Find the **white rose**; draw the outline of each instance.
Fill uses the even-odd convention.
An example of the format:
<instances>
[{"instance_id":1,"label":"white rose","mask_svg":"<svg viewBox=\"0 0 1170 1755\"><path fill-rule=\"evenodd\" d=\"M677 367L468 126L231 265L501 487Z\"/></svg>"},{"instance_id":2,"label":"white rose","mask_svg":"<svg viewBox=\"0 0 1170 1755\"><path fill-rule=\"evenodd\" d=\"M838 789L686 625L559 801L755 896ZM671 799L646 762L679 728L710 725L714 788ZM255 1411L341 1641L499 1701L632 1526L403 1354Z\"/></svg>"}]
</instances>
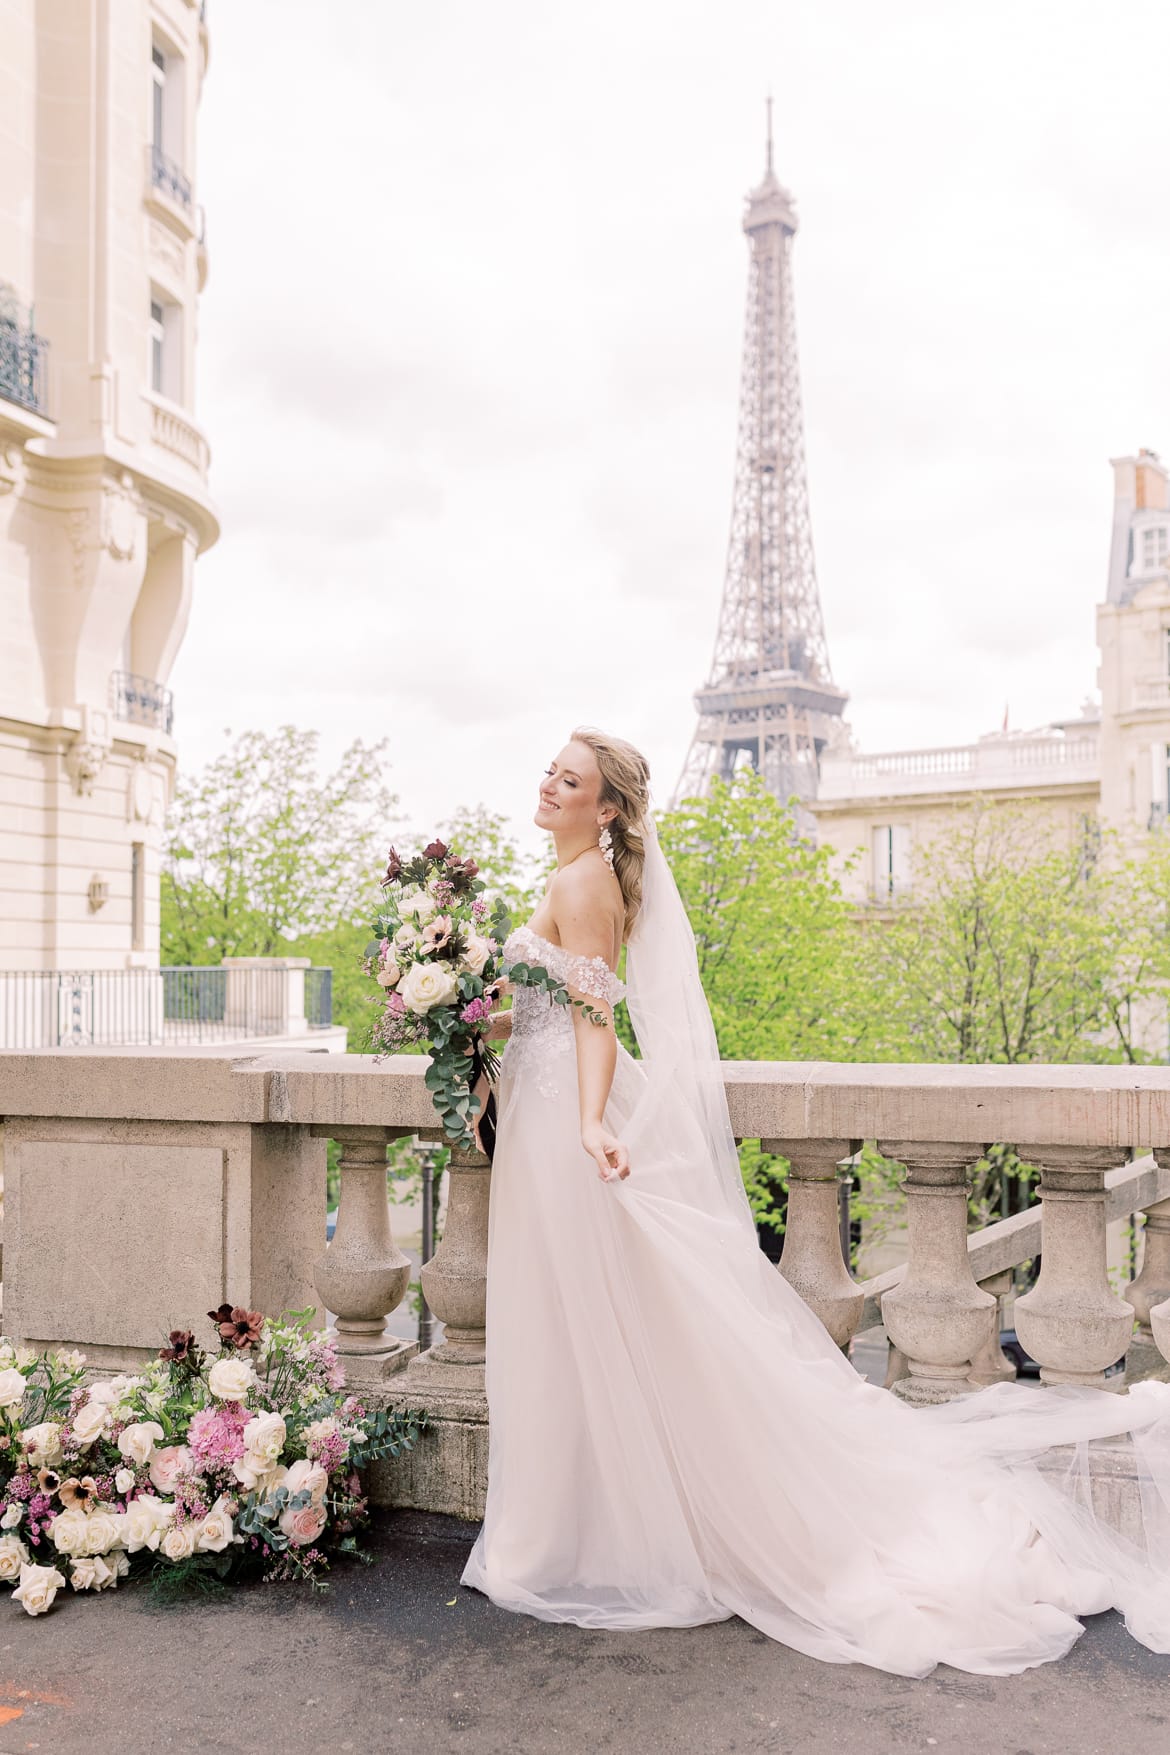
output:
<instances>
[{"instance_id":1,"label":"white rose","mask_svg":"<svg viewBox=\"0 0 1170 1755\"><path fill-rule=\"evenodd\" d=\"M402 919L413 919L418 926L425 925L434 915L436 905L432 899L423 889L402 895L398 901L398 913Z\"/></svg>"},{"instance_id":2,"label":"white rose","mask_svg":"<svg viewBox=\"0 0 1170 1755\"><path fill-rule=\"evenodd\" d=\"M490 947L486 940L476 935L469 935L461 967L477 976L481 975L490 953Z\"/></svg>"},{"instance_id":3,"label":"white rose","mask_svg":"<svg viewBox=\"0 0 1170 1755\"><path fill-rule=\"evenodd\" d=\"M136 1481L136 1476L134 1470L124 1468L117 1471L114 1478L115 1489L120 1494L126 1494L132 1489Z\"/></svg>"},{"instance_id":4,"label":"white rose","mask_svg":"<svg viewBox=\"0 0 1170 1755\"><path fill-rule=\"evenodd\" d=\"M254 1381L253 1367L244 1360L236 1358L220 1358L212 1367L207 1381L212 1394L220 1400L243 1401Z\"/></svg>"},{"instance_id":5,"label":"white rose","mask_svg":"<svg viewBox=\"0 0 1170 1755\"><path fill-rule=\"evenodd\" d=\"M70 1584L75 1591L91 1590L100 1590L110 1583L116 1583L116 1574L100 1556L77 1558L72 1564L69 1577Z\"/></svg>"},{"instance_id":6,"label":"white rose","mask_svg":"<svg viewBox=\"0 0 1170 1755\"><path fill-rule=\"evenodd\" d=\"M399 950L408 950L416 948L420 942L420 934L411 924L402 924L397 930L392 941L395 948Z\"/></svg>"},{"instance_id":7,"label":"white rose","mask_svg":"<svg viewBox=\"0 0 1170 1755\"><path fill-rule=\"evenodd\" d=\"M134 1385L135 1380L123 1375L118 1375L110 1378L99 1380L91 1386L89 1393L90 1402L111 1406L122 1399L125 1391Z\"/></svg>"},{"instance_id":8,"label":"white rose","mask_svg":"<svg viewBox=\"0 0 1170 1755\"><path fill-rule=\"evenodd\" d=\"M190 1558L194 1554L199 1526L190 1523L183 1526L169 1528L161 1539L160 1551L169 1561L176 1562Z\"/></svg>"},{"instance_id":9,"label":"white rose","mask_svg":"<svg viewBox=\"0 0 1170 1755\"><path fill-rule=\"evenodd\" d=\"M118 1449L123 1457L138 1465L143 1465L148 1462L155 1447L165 1436L162 1426L153 1421L131 1424L123 1429L118 1439Z\"/></svg>"},{"instance_id":10,"label":"white rose","mask_svg":"<svg viewBox=\"0 0 1170 1755\"><path fill-rule=\"evenodd\" d=\"M221 1552L236 1538L231 1518L226 1509L227 1501L221 1498L197 1527L195 1547L199 1552Z\"/></svg>"},{"instance_id":11,"label":"white rose","mask_svg":"<svg viewBox=\"0 0 1170 1755\"><path fill-rule=\"evenodd\" d=\"M175 1509L173 1503L165 1503L150 1495L142 1495L131 1503L121 1522L122 1536L127 1549L131 1554L142 1548L157 1550L163 1533L173 1518Z\"/></svg>"},{"instance_id":12,"label":"white rose","mask_svg":"<svg viewBox=\"0 0 1170 1755\"><path fill-rule=\"evenodd\" d=\"M10 1583L19 1577L22 1566L29 1563L29 1553L24 1543L16 1535L8 1534L0 1537L0 1581Z\"/></svg>"},{"instance_id":13,"label":"white rose","mask_svg":"<svg viewBox=\"0 0 1170 1755\"><path fill-rule=\"evenodd\" d=\"M122 1540L122 1528L120 1518L108 1511L98 1510L91 1513L86 1521L85 1544L84 1552L89 1556L99 1556L120 1545Z\"/></svg>"},{"instance_id":14,"label":"white rose","mask_svg":"<svg viewBox=\"0 0 1170 1755\"><path fill-rule=\"evenodd\" d=\"M7 1408L19 1405L23 1400L26 1384L26 1380L22 1372L13 1368L0 1370L0 1408Z\"/></svg>"},{"instance_id":15,"label":"white rose","mask_svg":"<svg viewBox=\"0 0 1170 1755\"><path fill-rule=\"evenodd\" d=\"M324 1469L317 1463L301 1458L290 1466L284 1484L292 1496L306 1490L310 1491L312 1505L319 1505L323 1503L328 1485L328 1477Z\"/></svg>"},{"instance_id":16,"label":"white rose","mask_svg":"<svg viewBox=\"0 0 1170 1755\"><path fill-rule=\"evenodd\" d=\"M21 1567L19 1584L13 1593L13 1601L19 1601L27 1613L35 1616L46 1612L51 1606L59 1589L65 1585L65 1578L56 1568L27 1564Z\"/></svg>"},{"instance_id":17,"label":"white rose","mask_svg":"<svg viewBox=\"0 0 1170 1755\"><path fill-rule=\"evenodd\" d=\"M397 963L391 959L382 964L377 973L377 980L384 988L391 989L397 985L401 977L401 971Z\"/></svg>"},{"instance_id":18,"label":"white rose","mask_svg":"<svg viewBox=\"0 0 1170 1755\"><path fill-rule=\"evenodd\" d=\"M110 1406L91 1398L72 1419L72 1428L75 1441L79 1448L87 1449L108 1430L113 1421Z\"/></svg>"},{"instance_id":19,"label":"white rose","mask_svg":"<svg viewBox=\"0 0 1170 1755\"><path fill-rule=\"evenodd\" d=\"M14 1529L19 1525L24 1513L24 1508L19 1502L8 1505L0 1519L0 1530L8 1531Z\"/></svg>"},{"instance_id":20,"label":"white rose","mask_svg":"<svg viewBox=\"0 0 1170 1755\"><path fill-rule=\"evenodd\" d=\"M45 1422L25 1430L20 1436L20 1442L25 1450L29 1465L34 1468L52 1467L61 1462L60 1425L54 1422Z\"/></svg>"},{"instance_id":21,"label":"white rose","mask_svg":"<svg viewBox=\"0 0 1170 1755\"><path fill-rule=\"evenodd\" d=\"M254 1457L264 1466L261 1472L279 1460L287 1435L286 1423L278 1413L268 1412L256 1416L249 1420L242 1431L246 1461Z\"/></svg>"},{"instance_id":22,"label":"white rose","mask_svg":"<svg viewBox=\"0 0 1170 1755\"><path fill-rule=\"evenodd\" d=\"M87 1548L87 1517L80 1509L72 1508L57 1514L49 1524L49 1533L58 1552L68 1555L83 1555Z\"/></svg>"},{"instance_id":23,"label":"white rose","mask_svg":"<svg viewBox=\"0 0 1170 1755\"><path fill-rule=\"evenodd\" d=\"M456 978L449 965L441 962L415 964L402 980L399 990L408 1009L419 1015L425 1015L436 1006L448 1004L455 998L458 989Z\"/></svg>"}]
</instances>

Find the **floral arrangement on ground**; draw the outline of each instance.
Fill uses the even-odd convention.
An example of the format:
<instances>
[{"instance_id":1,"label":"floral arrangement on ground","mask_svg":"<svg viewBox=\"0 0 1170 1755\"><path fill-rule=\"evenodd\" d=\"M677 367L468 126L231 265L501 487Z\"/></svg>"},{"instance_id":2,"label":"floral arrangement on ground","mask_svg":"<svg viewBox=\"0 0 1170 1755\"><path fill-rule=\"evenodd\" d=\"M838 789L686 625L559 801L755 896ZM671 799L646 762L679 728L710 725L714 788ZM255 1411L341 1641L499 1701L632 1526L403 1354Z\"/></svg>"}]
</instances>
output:
<instances>
[{"instance_id":1,"label":"floral arrangement on ground","mask_svg":"<svg viewBox=\"0 0 1170 1755\"><path fill-rule=\"evenodd\" d=\"M359 1471L374 1459L403 1453L427 1425L426 1413L370 1412L346 1389L333 1338L313 1329L314 1310L287 1313L278 1320L226 1303L209 1313L216 1344L206 1353L192 1331L178 1330L140 1374L116 1376L85 1385L85 1358L77 1352L42 1355L0 1339L0 1580L14 1585L13 1597L31 1616L44 1613L67 1582L75 1592L111 1589L132 1570L148 1571L166 1593L193 1585L211 1587L252 1574L271 1580L303 1580L321 1590L331 1554L362 1556L357 1537L369 1513Z\"/></svg>"}]
</instances>

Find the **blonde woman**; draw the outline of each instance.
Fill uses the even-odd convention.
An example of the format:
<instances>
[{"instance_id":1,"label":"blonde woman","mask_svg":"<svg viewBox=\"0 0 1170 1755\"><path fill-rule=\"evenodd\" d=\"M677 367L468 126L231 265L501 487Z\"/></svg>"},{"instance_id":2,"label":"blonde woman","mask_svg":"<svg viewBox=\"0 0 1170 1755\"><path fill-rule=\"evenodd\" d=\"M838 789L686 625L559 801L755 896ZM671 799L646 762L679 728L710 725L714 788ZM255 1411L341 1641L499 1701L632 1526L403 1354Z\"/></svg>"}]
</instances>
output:
<instances>
[{"instance_id":1,"label":"blonde woman","mask_svg":"<svg viewBox=\"0 0 1170 1755\"><path fill-rule=\"evenodd\" d=\"M543 964L603 1021L552 1004L537 990L517 991L501 1079L489 1222L487 1384L490 1420L488 1505L462 1579L507 1609L592 1627L689 1626L739 1615L774 1638L815 1657L924 1676L939 1662L982 1674L1009 1674L1061 1656L1082 1632L1081 1616L1118 1605L1132 1634L1156 1651L1170 1651L1170 1385L1142 1384L1128 1394L1003 1384L934 1409L913 1410L861 1379L816 1318L760 1251L738 1168L715 1039L698 972L693 936L650 819L647 761L623 740L579 728L542 774L535 821L554 837L558 867L534 916L509 939L509 960ZM1095 1515L1086 1489L1089 1440L1129 1433L1142 1485L1142 1540L1123 1540ZM1067 1491L1035 1465L1046 1448L1076 1445ZM640 1049L637 1061L616 1041L612 1009L625 994ZM615 974L626 943L628 993Z\"/></svg>"}]
</instances>

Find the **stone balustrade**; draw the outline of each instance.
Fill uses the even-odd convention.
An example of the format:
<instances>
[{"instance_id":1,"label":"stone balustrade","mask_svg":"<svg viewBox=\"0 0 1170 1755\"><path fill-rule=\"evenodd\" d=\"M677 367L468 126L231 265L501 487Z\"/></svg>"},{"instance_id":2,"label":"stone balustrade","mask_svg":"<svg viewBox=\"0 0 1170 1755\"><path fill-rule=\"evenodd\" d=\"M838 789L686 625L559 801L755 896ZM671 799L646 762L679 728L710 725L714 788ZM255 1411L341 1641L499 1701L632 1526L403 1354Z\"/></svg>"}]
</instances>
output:
<instances>
[{"instance_id":1,"label":"stone balustrade","mask_svg":"<svg viewBox=\"0 0 1170 1755\"><path fill-rule=\"evenodd\" d=\"M433 1428L409 1456L379 1468L372 1489L383 1501L476 1516L482 1509L487 1457L484 1339L490 1166L475 1153L452 1159L443 1240L421 1274L429 1306L444 1325L443 1340L422 1354L385 1328L409 1288L409 1261L394 1242L385 1194L385 1147L396 1136L437 1137L421 1058L372 1059L287 1051L251 1056L39 1053L0 1055L4 1159L4 1332L31 1345L80 1345L97 1368L129 1368L156 1349L165 1333L225 1299L270 1311L311 1305L332 1312L344 1364L366 1399L429 1410ZM1127 1355L1127 1378L1170 1360L1170 1068L873 1066L728 1062L726 1083L734 1130L790 1160L789 1209L781 1271L841 1345L882 1319L891 1340L891 1390L913 1404L974 1392L1011 1374L999 1348L997 1310L1015 1265L1041 1254L1038 1282L1015 1306L1019 1334L1048 1382L1124 1386L1105 1371ZM858 1284L842 1259L837 1196L839 1167L868 1138L906 1169L908 1262L886 1275ZM966 1199L970 1168L992 1141L1010 1141L1040 1170L1040 1205L968 1236ZM1123 1298L1108 1284L1106 1224L1145 1212L1142 1268ZM341 1143L339 1214L333 1243L323 1246L327 1140Z\"/></svg>"}]
</instances>

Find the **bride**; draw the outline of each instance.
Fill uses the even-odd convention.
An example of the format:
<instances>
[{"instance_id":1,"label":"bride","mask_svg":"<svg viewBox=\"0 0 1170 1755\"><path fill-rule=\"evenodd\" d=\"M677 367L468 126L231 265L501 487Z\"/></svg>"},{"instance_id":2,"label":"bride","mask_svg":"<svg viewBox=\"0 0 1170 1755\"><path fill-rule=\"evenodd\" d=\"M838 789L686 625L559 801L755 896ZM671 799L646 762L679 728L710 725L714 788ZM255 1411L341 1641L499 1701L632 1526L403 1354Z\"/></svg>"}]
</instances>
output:
<instances>
[{"instance_id":1,"label":"bride","mask_svg":"<svg viewBox=\"0 0 1170 1755\"><path fill-rule=\"evenodd\" d=\"M739 1616L775 1639L817 1658L923 1677L939 1662L982 1674L1010 1674L1063 1655L1083 1630L1080 1617L1117 1606L1137 1640L1170 1653L1170 1386L1143 1382L1122 1396L1085 1388L1002 1385L918 1411L862 1380L803 1301L761 1253L739 1172L712 1025L699 979L692 933L648 814L650 777L644 757L623 741L581 728L546 770L535 821L554 836L558 867L534 916L508 940L509 961L544 965L606 1019L606 1028L525 988L516 993L501 1080L489 1219L486 1383L491 1425L486 1516L461 1578L510 1611L597 1628L688 1626ZM1125 1539L1093 1514L1088 1491L1088 1441L1130 1433L1141 1483L1143 1539ZM625 993L642 1057L636 1061L614 1039L613 1007ZM1040 1470L1036 1460L1054 1446L1072 1446L1066 1476ZM627 941L627 990L613 973Z\"/></svg>"}]
</instances>

